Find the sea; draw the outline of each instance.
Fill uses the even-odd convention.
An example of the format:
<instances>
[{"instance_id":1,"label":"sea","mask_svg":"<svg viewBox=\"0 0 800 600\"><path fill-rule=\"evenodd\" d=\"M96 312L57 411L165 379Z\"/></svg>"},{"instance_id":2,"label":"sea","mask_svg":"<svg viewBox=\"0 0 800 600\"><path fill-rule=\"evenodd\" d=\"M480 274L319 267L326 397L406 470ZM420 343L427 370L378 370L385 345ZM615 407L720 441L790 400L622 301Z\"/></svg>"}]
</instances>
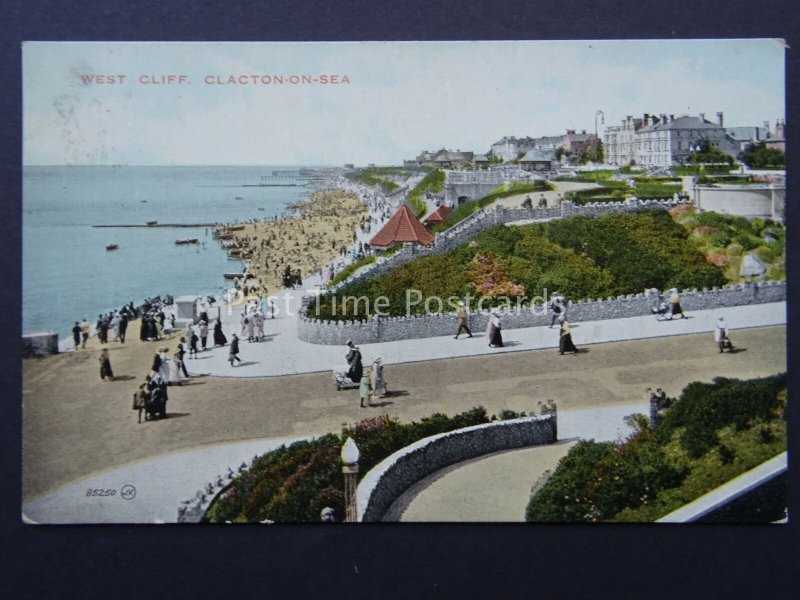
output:
<instances>
[{"instance_id":1,"label":"sea","mask_svg":"<svg viewBox=\"0 0 800 600\"><path fill-rule=\"evenodd\" d=\"M205 224L241 222L284 217L293 214L287 205L307 198L310 188L300 185L263 185L274 171L296 171L303 167L271 166L158 166L27 166L23 168L22 333L57 332L60 340L70 339L73 323L86 318L93 324L99 315L128 303L140 304L146 297L219 294L227 287L222 274L242 272L242 262L230 260ZM149 220L164 224L201 224L195 228L144 227ZM176 245L176 239L198 238L198 245ZM141 227L93 227L97 225L137 225ZM105 250L114 243L119 249Z\"/></svg>"}]
</instances>

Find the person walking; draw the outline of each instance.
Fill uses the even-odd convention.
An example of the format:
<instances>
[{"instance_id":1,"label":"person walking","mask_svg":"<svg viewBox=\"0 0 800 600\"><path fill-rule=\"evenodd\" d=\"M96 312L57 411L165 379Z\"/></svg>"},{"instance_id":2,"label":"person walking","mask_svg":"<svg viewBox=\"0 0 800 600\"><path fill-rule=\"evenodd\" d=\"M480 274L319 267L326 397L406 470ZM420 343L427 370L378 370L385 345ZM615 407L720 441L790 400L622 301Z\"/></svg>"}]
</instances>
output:
<instances>
[{"instance_id":1,"label":"person walking","mask_svg":"<svg viewBox=\"0 0 800 600\"><path fill-rule=\"evenodd\" d=\"M201 343L201 347L204 352L207 348L207 344L208 330L207 322L201 319L199 326L199 335Z\"/></svg>"},{"instance_id":2,"label":"person walking","mask_svg":"<svg viewBox=\"0 0 800 600\"><path fill-rule=\"evenodd\" d=\"M729 336L729 332L727 325L723 316L720 316L715 324L714 333L714 338L721 354L727 348L731 353L733 350L733 346Z\"/></svg>"},{"instance_id":3,"label":"person walking","mask_svg":"<svg viewBox=\"0 0 800 600\"><path fill-rule=\"evenodd\" d=\"M347 340L346 344L348 348L348 354L346 355L346 359L348 366L347 377L354 383L360 382L363 372L363 367L361 354L359 349L355 346L351 340Z\"/></svg>"},{"instance_id":4,"label":"person walking","mask_svg":"<svg viewBox=\"0 0 800 600\"><path fill-rule=\"evenodd\" d=\"M687 318L683 312L680 302L680 299L676 288L672 288L670 291L669 304L669 313L670 315L668 320L672 320L675 315L680 314L683 319Z\"/></svg>"},{"instance_id":5,"label":"person walking","mask_svg":"<svg viewBox=\"0 0 800 600\"><path fill-rule=\"evenodd\" d=\"M151 368L152 373L157 374L160 372L162 363L162 357L160 351L155 354Z\"/></svg>"},{"instance_id":6,"label":"person walking","mask_svg":"<svg viewBox=\"0 0 800 600\"><path fill-rule=\"evenodd\" d=\"M371 406L370 398L371 394L370 385L370 378L368 372L363 372L360 381L360 385L359 389L360 393L360 407ZM365 406L365 402L367 403Z\"/></svg>"},{"instance_id":7,"label":"person walking","mask_svg":"<svg viewBox=\"0 0 800 600\"><path fill-rule=\"evenodd\" d=\"M199 338L198 337L194 330L190 330L189 335L189 358L196 358L197 356L198 350L197 346Z\"/></svg>"},{"instance_id":8,"label":"person walking","mask_svg":"<svg viewBox=\"0 0 800 600\"><path fill-rule=\"evenodd\" d=\"M504 347L501 331L501 325L499 317L495 308L490 315L488 320L486 332L489 340L489 348Z\"/></svg>"},{"instance_id":9,"label":"person walking","mask_svg":"<svg viewBox=\"0 0 800 600\"><path fill-rule=\"evenodd\" d=\"M138 423L141 424L142 420L142 413L146 408L149 401L149 395L148 386L150 379L148 374L144 383L140 384L139 389L134 393L132 409L138 411ZM145 420L147 420L147 416L145 414Z\"/></svg>"},{"instance_id":10,"label":"person walking","mask_svg":"<svg viewBox=\"0 0 800 600\"><path fill-rule=\"evenodd\" d=\"M113 381L114 378L110 363L110 361L108 349L103 349L99 358L100 366L100 374L101 380L106 380L107 377L109 381Z\"/></svg>"},{"instance_id":11,"label":"person walking","mask_svg":"<svg viewBox=\"0 0 800 600\"><path fill-rule=\"evenodd\" d=\"M98 338L101 344L107 344L107 338L108 324L105 320L102 315L98 315L98 320L96 324L96 329Z\"/></svg>"},{"instance_id":12,"label":"person walking","mask_svg":"<svg viewBox=\"0 0 800 600\"><path fill-rule=\"evenodd\" d=\"M552 297L549 306L553 314L551 321L550 328L552 328L556 321L560 321L560 317L566 317L566 308L563 296L561 296L559 292L555 292Z\"/></svg>"},{"instance_id":13,"label":"person walking","mask_svg":"<svg viewBox=\"0 0 800 600\"><path fill-rule=\"evenodd\" d=\"M213 338L215 346L223 346L227 343L227 339L222 330L221 319L216 319L213 331Z\"/></svg>"},{"instance_id":14,"label":"person walking","mask_svg":"<svg viewBox=\"0 0 800 600\"><path fill-rule=\"evenodd\" d=\"M459 305L457 312L457 318L459 327L454 339L458 339L458 338L462 331L467 333L468 337L473 337L470 329L468 325L468 317L464 302L460 300Z\"/></svg>"},{"instance_id":15,"label":"person walking","mask_svg":"<svg viewBox=\"0 0 800 600\"><path fill-rule=\"evenodd\" d=\"M177 351L173 354L169 361L169 368L168 370L169 374L168 385L182 385L181 369L180 346Z\"/></svg>"},{"instance_id":16,"label":"person walking","mask_svg":"<svg viewBox=\"0 0 800 600\"><path fill-rule=\"evenodd\" d=\"M253 333L255 342L260 342L260 341L264 334L263 329L264 320L264 316L260 309L258 309L253 316L254 322L254 329Z\"/></svg>"},{"instance_id":17,"label":"person walking","mask_svg":"<svg viewBox=\"0 0 800 600\"><path fill-rule=\"evenodd\" d=\"M559 317L560 327L559 352L562 355L566 352L578 353L578 350L571 339L571 329L569 323L564 316Z\"/></svg>"},{"instance_id":18,"label":"person walking","mask_svg":"<svg viewBox=\"0 0 800 600\"><path fill-rule=\"evenodd\" d=\"M372 382L372 398L374 399L380 396L383 396L387 394L386 384L383 373L384 367L383 362L381 357L377 357L373 362L371 370Z\"/></svg>"},{"instance_id":19,"label":"person walking","mask_svg":"<svg viewBox=\"0 0 800 600\"><path fill-rule=\"evenodd\" d=\"M124 343L129 319L127 310L123 310L120 315L119 324L119 339L120 343Z\"/></svg>"},{"instance_id":20,"label":"person walking","mask_svg":"<svg viewBox=\"0 0 800 600\"><path fill-rule=\"evenodd\" d=\"M186 345L186 340L182 337L179 342L177 350L178 352L178 358L183 375L187 378L190 378L185 365Z\"/></svg>"},{"instance_id":21,"label":"person walking","mask_svg":"<svg viewBox=\"0 0 800 600\"><path fill-rule=\"evenodd\" d=\"M76 321L72 329L74 348L76 350L79 348L81 340L81 328L79 322Z\"/></svg>"},{"instance_id":22,"label":"person walking","mask_svg":"<svg viewBox=\"0 0 800 600\"><path fill-rule=\"evenodd\" d=\"M231 365L234 366L234 361L242 362L238 355L239 351L239 339L235 333L232 334L232 338L230 346L229 355L228 359Z\"/></svg>"},{"instance_id":23,"label":"person walking","mask_svg":"<svg viewBox=\"0 0 800 600\"><path fill-rule=\"evenodd\" d=\"M85 317L81 325L81 332L82 340L81 347L85 349L86 347L86 343L88 339L90 334L91 326L87 319Z\"/></svg>"}]
</instances>

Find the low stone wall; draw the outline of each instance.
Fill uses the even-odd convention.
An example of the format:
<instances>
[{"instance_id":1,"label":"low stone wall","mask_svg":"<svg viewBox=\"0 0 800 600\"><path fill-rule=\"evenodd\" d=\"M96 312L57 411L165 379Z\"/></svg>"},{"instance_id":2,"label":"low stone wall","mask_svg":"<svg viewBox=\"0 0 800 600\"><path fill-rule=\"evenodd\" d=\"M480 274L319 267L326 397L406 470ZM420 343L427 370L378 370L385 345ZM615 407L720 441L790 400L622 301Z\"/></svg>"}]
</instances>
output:
<instances>
[{"instance_id":1,"label":"low stone wall","mask_svg":"<svg viewBox=\"0 0 800 600\"><path fill-rule=\"evenodd\" d=\"M36 333L23 335L22 340L22 354L24 358L45 356L58 353L58 334L51 332Z\"/></svg>"},{"instance_id":2,"label":"low stone wall","mask_svg":"<svg viewBox=\"0 0 800 600\"><path fill-rule=\"evenodd\" d=\"M455 313L442 313L396 317L384 317L358 322L317 320L308 316L313 314L314 306L307 304L301 311L298 320L298 338L307 342L330 345L342 345L348 340L361 344L454 335L458 327ZM786 301L786 283L782 281L769 282L741 284L701 290L683 290L681 294L681 305L686 311L704 310L754 304ZM657 300L644 294L633 294L614 298L581 300L568 303L567 318L572 322L581 322L649 315ZM540 305L535 312L528 308L500 311L503 330L551 325L552 313L545 312ZM487 326L489 311L470 314L470 328L476 331L483 331ZM312 298L306 298L303 302L313 302Z\"/></svg>"},{"instance_id":3,"label":"low stone wall","mask_svg":"<svg viewBox=\"0 0 800 600\"><path fill-rule=\"evenodd\" d=\"M462 461L499 451L553 443L557 441L557 413L539 417L528 417L473 426L425 438L389 456L366 474L357 487L357 498L359 521L366 522L380 521L398 497L414 483L446 467Z\"/></svg>"}]
</instances>

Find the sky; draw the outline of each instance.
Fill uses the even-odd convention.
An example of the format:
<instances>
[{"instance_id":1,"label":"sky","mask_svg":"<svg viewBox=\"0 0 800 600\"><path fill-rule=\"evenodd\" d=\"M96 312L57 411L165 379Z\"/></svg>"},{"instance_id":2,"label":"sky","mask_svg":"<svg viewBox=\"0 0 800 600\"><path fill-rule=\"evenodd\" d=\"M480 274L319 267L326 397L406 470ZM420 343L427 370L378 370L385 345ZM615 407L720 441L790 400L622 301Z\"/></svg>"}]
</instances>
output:
<instances>
[{"instance_id":1,"label":"sky","mask_svg":"<svg viewBox=\"0 0 800 600\"><path fill-rule=\"evenodd\" d=\"M286 165L399 164L424 150L455 149L484 153L503 136L532 137L563 134L568 129L600 132L630 115L654 114L695 115L703 112L712 121L723 111L725 126L758 126L785 117L784 47L781 41L765 40L715 40L515 42L182 43L26 42L23 46L23 165Z\"/></svg>"}]
</instances>

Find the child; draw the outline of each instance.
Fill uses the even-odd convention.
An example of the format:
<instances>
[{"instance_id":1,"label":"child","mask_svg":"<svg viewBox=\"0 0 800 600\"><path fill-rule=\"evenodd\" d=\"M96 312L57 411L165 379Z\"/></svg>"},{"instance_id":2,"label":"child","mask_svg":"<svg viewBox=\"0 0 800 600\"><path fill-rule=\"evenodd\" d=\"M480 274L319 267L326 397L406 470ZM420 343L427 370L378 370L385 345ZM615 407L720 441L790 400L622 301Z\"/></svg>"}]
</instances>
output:
<instances>
[{"instance_id":1,"label":"child","mask_svg":"<svg viewBox=\"0 0 800 600\"><path fill-rule=\"evenodd\" d=\"M370 397L371 393L370 378L368 372L363 372L360 382L360 406L362 407L371 406ZM365 406L365 400L367 403Z\"/></svg>"}]
</instances>

